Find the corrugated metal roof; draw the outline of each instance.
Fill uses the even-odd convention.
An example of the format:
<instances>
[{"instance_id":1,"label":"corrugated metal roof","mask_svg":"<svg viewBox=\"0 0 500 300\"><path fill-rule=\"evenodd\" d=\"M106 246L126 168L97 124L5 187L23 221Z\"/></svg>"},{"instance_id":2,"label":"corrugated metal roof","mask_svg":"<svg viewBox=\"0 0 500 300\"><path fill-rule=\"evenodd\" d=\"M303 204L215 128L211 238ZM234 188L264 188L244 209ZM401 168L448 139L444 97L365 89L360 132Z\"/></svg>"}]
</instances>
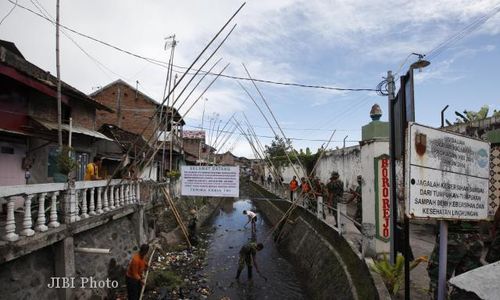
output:
<instances>
[{"instance_id":1,"label":"corrugated metal roof","mask_svg":"<svg viewBox=\"0 0 500 300\"><path fill-rule=\"evenodd\" d=\"M114 141L103 134L99 132L88 129L83 127L77 126L72 126L72 132L89 136L105 140L112 141ZM42 125L46 128L50 130L58 130L58 124L53 122L45 121L43 121L39 119L33 118L35 121ZM62 129L69 132L69 128L70 129L68 124L62 124Z\"/></svg>"}]
</instances>

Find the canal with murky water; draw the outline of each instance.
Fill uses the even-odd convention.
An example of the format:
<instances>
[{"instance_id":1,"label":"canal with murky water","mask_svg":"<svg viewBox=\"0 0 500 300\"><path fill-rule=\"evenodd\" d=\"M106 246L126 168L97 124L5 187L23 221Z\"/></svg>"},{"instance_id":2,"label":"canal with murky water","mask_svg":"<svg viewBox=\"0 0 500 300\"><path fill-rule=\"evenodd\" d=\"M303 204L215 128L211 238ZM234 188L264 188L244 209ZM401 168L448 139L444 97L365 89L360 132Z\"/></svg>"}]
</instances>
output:
<instances>
[{"instance_id":1,"label":"canal with murky water","mask_svg":"<svg viewBox=\"0 0 500 300\"><path fill-rule=\"evenodd\" d=\"M264 220L250 199L240 199L236 201L229 199L222 202L218 212L214 216L209 226L213 226L214 230L206 258L206 265L203 271L207 279L212 292L209 299L248 299L307 299L304 287L292 265L279 253L272 238L264 240L271 228ZM251 210L257 212L258 218L256 229L257 242L264 242L264 250L257 252L257 262L262 274L266 277L267 281L253 270L253 280L248 280L246 267L242 272L239 281L234 280L238 268L239 250L244 245L251 240L251 225L244 226L247 221L247 216L243 214L243 210Z\"/></svg>"}]
</instances>

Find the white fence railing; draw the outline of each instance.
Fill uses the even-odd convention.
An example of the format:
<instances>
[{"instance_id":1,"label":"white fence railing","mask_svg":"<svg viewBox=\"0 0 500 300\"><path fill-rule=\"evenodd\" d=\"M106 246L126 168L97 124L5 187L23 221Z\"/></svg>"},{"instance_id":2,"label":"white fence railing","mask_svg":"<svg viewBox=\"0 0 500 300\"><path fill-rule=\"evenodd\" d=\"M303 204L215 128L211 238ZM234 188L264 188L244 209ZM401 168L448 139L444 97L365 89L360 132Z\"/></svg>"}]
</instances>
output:
<instances>
[{"instance_id":1,"label":"white fence railing","mask_svg":"<svg viewBox=\"0 0 500 300\"><path fill-rule=\"evenodd\" d=\"M253 181L268 191L289 202L293 202L305 209L322 221L326 223L339 233L340 235L345 234L346 222L351 221L356 227L361 228L361 224L347 214L347 206L345 198L337 204L337 207L333 207L325 203L323 197L319 196L317 197L309 195L302 195L297 191L293 193L293 201L291 198L292 196L287 185L274 183L268 183L266 181L263 185L255 181ZM327 216L332 215L334 218L334 222L327 222ZM333 219L330 218L329 221Z\"/></svg>"},{"instance_id":2,"label":"white fence railing","mask_svg":"<svg viewBox=\"0 0 500 300\"><path fill-rule=\"evenodd\" d=\"M7 203L6 219L2 239L11 242L16 241L21 237L33 236L38 232L43 232L60 226L59 222L70 223L100 215L106 212L115 210L124 206L140 202L140 182L136 181L115 179L110 181L109 186L107 180L95 181L83 181L75 182L73 186L68 186L68 183L56 183L10 186L1 186L0 191L0 198ZM16 217L16 206L20 206L22 210L22 216Z\"/></svg>"}]
</instances>

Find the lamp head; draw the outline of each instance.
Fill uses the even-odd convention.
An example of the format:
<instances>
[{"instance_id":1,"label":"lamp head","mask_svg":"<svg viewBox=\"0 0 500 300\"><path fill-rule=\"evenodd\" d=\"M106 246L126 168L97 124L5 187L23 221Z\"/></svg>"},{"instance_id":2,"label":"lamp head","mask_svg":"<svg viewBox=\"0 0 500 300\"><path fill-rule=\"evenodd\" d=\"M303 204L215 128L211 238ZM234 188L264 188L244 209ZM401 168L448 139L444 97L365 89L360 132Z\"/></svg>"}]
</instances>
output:
<instances>
[{"instance_id":1,"label":"lamp head","mask_svg":"<svg viewBox=\"0 0 500 300\"><path fill-rule=\"evenodd\" d=\"M426 67L430 65L430 62L424 59L424 55L416 53L411 53L413 54L417 56L418 56L418 61L417 61L410 65L410 68L413 69L421 69Z\"/></svg>"}]
</instances>

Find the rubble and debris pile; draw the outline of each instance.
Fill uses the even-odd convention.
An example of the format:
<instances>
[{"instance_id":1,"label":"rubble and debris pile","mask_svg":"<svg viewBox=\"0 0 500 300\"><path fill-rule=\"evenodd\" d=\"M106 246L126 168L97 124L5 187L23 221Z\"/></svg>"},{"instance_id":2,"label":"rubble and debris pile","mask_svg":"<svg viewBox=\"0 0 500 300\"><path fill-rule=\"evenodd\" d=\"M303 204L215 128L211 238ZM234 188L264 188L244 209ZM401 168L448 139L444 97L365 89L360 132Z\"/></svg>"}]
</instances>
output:
<instances>
[{"instance_id":1,"label":"rubble and debris pile","mask_svg":"<svg viewBox=\"0 0 500 300\"><path fill-rule=\"evenodd\" d=\"M152 261L144 299L206 299L211 293L207 279L201 271L205 265L205 258L208 245L208 233L201 233L199 237L199 244L188 251L184 246L180 246L164 251L157 251Z\"/></svg>"}]
</instances>

